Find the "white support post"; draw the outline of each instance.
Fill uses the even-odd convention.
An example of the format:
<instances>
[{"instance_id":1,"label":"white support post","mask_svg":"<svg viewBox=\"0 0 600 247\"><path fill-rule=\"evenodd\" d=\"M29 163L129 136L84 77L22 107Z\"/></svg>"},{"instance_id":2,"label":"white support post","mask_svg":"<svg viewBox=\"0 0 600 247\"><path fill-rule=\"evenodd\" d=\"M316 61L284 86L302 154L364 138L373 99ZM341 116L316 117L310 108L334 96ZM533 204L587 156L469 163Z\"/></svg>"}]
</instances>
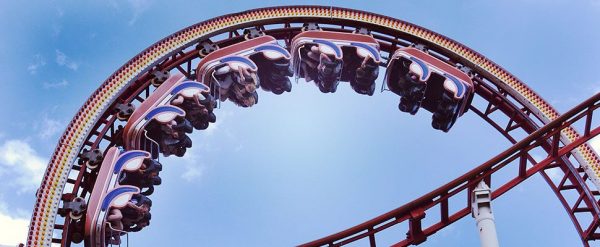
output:
<instances>
[{"instance_id":1,"label":"white support post","mask_svg":"<svg viewBox=\"0 0 600 247\"><path fill-rule=\"evenodd\" d=\"M482 180L473 191L472 198L472 215L475 219L479 234L482 247L499 247L499 244L496 231L495 220L491 208L491 191L488 185Z\"/></svg>"}]
</instances>

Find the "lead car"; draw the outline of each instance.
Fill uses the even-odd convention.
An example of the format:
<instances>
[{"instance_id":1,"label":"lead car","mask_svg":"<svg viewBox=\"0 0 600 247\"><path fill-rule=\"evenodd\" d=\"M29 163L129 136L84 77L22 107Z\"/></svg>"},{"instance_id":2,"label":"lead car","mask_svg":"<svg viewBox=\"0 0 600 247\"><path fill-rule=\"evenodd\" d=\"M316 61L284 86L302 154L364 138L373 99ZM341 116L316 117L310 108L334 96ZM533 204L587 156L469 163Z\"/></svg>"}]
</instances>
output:
<instances>
[{"instance_id":1,"label":"lead car","mask_svg":"<svg viewBox=\"0 0 600 247\"><path fill-rule=\"evenodd\" d=\"M414 115L421 107L433 113L432 120L432 127L436 129L448 132L458 118L466 112L473 98L474 92L474 84L470 77L465 73L455 67L448 64L425 52L413 47L407 47L396 50L390 60L387 68L385 82L391 91L400 96L399 110Z\"/></svg>"}]
</instances>

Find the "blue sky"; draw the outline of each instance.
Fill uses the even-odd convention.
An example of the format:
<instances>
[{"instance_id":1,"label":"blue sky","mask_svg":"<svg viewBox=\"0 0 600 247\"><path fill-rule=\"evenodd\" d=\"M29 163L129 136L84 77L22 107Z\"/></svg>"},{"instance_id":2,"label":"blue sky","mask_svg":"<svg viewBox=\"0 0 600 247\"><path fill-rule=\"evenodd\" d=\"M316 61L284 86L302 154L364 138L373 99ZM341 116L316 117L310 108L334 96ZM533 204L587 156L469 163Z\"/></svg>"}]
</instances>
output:
<instances>
[{"instance_id":1,"label":"blue sky","mask_svg":"<svg viewBox=\"0 0 600 247\"><path fill-rule=\"evenodd\" d=\"M447 135L430 128L431 114L421 111L414 117L397 111L397 96L388 92L369 97L355 94L348 85L341 85L337 94L321 94L315 86L301 81L291 93L279 96L261 92L259 104L250 109L240 109L227 102L217 112L218 123L206 131L193 133L194 146L185 158L164 158L163 183L152 197L154 202L151 226L140 233L131 235L132 246L287 246L303 243L349 227L399 206L449 181L508 147L507 141L472 113L467 113ZM109 75L137 53L161 38L187 26L212 17L253 8L278 5L279 1L234 2L230 1L187 3L183 1L128 0L80 2L64 1L0 2L0 96L4 102L0 112L0 166L0 245L13 245L26 239L26 229L40 177L62 131L83 102ZM597 72L600 56L600 1L521 1L464 1L460 2L404 1L331 1L326 4L365 10L406 20L451 37L482 53L520 78L562 112L600 91L600 76ZM539 176L535 176L493 203L500 241L503 246L578 246L580 242L571 222L547 185ZM473 219L467 217L430 238L422 246L478 246L478 237ZM383 232L381 244L392 243L405 235L403 230ZM320 4L316 1L285 1L290 4Z\"/></svg>"}]
</instances>

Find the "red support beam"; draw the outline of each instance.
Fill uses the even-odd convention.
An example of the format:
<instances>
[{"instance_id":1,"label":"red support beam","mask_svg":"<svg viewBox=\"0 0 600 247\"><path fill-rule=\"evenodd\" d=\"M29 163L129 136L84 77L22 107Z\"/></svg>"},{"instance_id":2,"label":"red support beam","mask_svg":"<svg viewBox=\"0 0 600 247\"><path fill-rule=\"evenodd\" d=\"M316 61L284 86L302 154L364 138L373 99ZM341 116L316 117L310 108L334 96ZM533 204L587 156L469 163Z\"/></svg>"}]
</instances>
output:
<instances>
[{"instance_id":1,"label":"red support beam","mask_svg":"<svg viewBox=\"0 0 600 247\"><path fill-rule=\"evenodd\" d=\"M556 134L569 127L578 120L587 119L593 112L599 108L597 104L600 100L600 93L599 93L530 135L495 157L447 184L403 206L356 226L332 235L307 243L299 246L306 247L332 245L337 246L347 244L362 238L358 233L372 229L376 229L384 223L392 219L402 219L393 221L395 225L408 219L409 225L407 237L393 246L397 247L402 246L415 245L425 241L427 237L455 221L469 214L471 209L468 205L454 213L445 220L443 216L441 221L430 226L422 227L422 220L427 216L427 210L439 204L442 209L442 216L447 205L448 198L456 195L460 192L467 191L481 180L506 167L519 158L519 171L514 178L493 190L492 199L497 198L533 175L547 168L555 162L562 162L562 158L594 137L600 134L600 125L592 129L591 125L586 127L586 131L589 135L580 136L577 140L561 147L554 142ZM580 187L576 187L580 196L575 202L571 212L571 217L579 231L585 246L589 246L588 242L597 238L598 220L600 209L597 200L589 201L590 196ZM523 171L524 157L536 146L541 146L545 143L554 143L553 148L547 157ZM583 229L574 214L579 212L592 213L593 219L590 225ZM567 171L559 187L555 187L556 194L567 187L563 183L568 179L582 179L578 175Z\"/></svg>"}]
</instances>

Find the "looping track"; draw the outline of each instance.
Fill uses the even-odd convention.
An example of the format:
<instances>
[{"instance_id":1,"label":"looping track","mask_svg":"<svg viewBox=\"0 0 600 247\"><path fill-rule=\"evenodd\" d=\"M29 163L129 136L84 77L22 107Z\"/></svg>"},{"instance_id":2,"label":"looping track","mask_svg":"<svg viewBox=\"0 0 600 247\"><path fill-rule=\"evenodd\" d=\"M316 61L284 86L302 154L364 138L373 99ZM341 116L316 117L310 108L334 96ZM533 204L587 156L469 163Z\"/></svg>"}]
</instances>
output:
<instances>
[{"instance_id":1,"label":"looping track","mask_svg":"<svg viewBox=\"0 0 600 247\"><path fill-rule=\"evenodd\" d=\"M595 96L562 116L540 97L514 76L480 54L453 40L418 26L385 16L350 9L307 6L293 6L258 9L219 17L190 26L156 43L133 58L107 79L90 97L75 116L62 136L49 164L38 192L27 241L27 246L48 246L53 242L67 247L72 242L70 232L73 226L70 217L57 214L63 200L76 196L86 197L95 178L84 165L77 165L75 161L83 149L107 148L118 144L120 137L117 131L118 122L113 111L116 103L142 102L151 94L150 73L156 70L176 70L188 76L193 73L192 64L199 60L196 44L209 39L223 47L243 40L243 29L254 26L289 45L290 39L299 32L303 23L317 22L324 30L350 32L360 27L369 29L380 44L383 57L387 57L397 48L415 43L424 44L439 60L469 68L475 76L477 97L470 109L505 136L515 146L457 179L404 206L350 229L310 243L304 246L342 245L367 237L375 247L375 233L406 220L409 227L407 237L396 245L401 246L423 242L427 236L470 213L469 205L455 212L449 212L449 198L469 191L478 180L485 179L490 181L496 171L516 167L515 177L506 183L494 184L494 199L536 173L540 173L548 183L569 214L585 246L591 241L600 238L598 231L600 208L598 201L600 163L598 157L585 142L600 132L592 123L592 114L598 107L600 96ZM425 216L438 214L440 221L430 226L422 226L421 221ZM530 151L534 149L545 151L549 155L542 160L534 160ZM555 182L547 174L548 169L559 169L563 178ZM571 124L579 119L584 121L583 136L579 135ZM573 200L564 193L575 191L578 197ZM436 205L441 210L436 213L428 212ZM521 140L517 137L524 133L531 135Z\"/></svg>"}]
</instances>

